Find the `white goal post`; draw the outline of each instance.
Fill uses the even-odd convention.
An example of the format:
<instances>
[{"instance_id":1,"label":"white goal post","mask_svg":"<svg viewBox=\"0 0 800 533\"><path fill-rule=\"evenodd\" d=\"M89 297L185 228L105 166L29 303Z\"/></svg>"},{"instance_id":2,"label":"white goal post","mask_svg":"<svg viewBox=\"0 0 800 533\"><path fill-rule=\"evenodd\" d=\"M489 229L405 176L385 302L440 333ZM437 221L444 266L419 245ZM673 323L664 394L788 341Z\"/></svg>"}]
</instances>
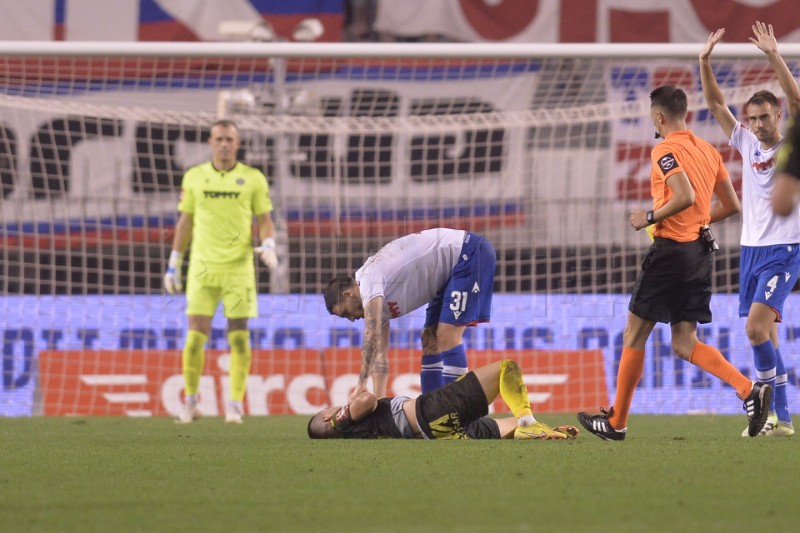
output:
<instances>
[{"instance_id":1,"label":"white goal post","mask_svg":"<svg viewBox=\"0 0 800 533\"><path fill-rule=\"evenodd\" d=\"M492 323L469 328L466 341L471 366L507 355L521 361L536 412L593 410L612 399L628 296L649 238L626 225L628 211L651 205L649 186L650 150L654 144L648 95L656 86L672 82L688 91L691 128L721 149L735 184L741 179L741 161L704 105L696 60L702 44L394 44L0 42L0 309L3 350L0 416L99 415L157 416L176 413L181 404L180 350L185 332L184 300L162 294L161 279L170 247L182 172L208 158L207 131L216 118L233 118L243 135L242 161L261 168L270 180L282 267L271 275L259 266L260 318L251 321L254 361L245 404L247 414L306 414L344 399L359 367L360 326L328 316L319 292L333 274L354 272L372 252L395 237L430 227L458 227L485 234L498 249ZM668 327L658 326L650 341L644 377L633 403L633 413L740 412L732 391L680 361L670 352ZM700 328L700 334L752 377L755 373L737 301L739 216L714 227L722 247L715 258L713 323ZM740 120L744 102L759 88L783 95L762 52L750 44L720 44L711 59L728 102ZM390 394L417 394L422 310L392 322ZM202 391L204 415L220 414L227 390L225 324L220 311L214 321ZM791 406L797 405L798 302L793 294L785 310L781 341L790 376ZM800 75L800 45L781 45L780 50L796 77Z\"/></svg>"}]
</instances>

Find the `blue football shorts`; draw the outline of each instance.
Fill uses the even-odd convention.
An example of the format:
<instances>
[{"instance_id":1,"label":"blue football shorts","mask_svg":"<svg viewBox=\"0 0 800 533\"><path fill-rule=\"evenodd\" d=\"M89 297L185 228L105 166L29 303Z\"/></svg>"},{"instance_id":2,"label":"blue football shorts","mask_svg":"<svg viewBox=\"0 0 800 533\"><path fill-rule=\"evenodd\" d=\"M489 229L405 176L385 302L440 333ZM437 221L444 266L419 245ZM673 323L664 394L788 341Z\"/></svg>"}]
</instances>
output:
<instances>
[{"instance_id":1,"label":"blue football shorts","mask_svg":"<svg viewBox=\"0 0 800 533\"><path fill-rule=\"evenodd\" d=\"M741 246L739 286L739 316L744 317L748 316L752 303L757 302L768 306L777 312L776 322L781 322L783 305L795 284L800 270L800 246L796 244L785 244L783 245L761 246L756 247L746 246Z\"/></svg>"},{"instance_id":2,"label":"blue football shorts","mask_svg":"<svg viewBox=\"0 0 800 533\"><path fill-rule=\"evenodd\" d=\"M459 259L445 285L429 304L426 310L425 327L432 327L440 323L467 326L489 321L491 316L491 304L496 264L496 251L488 240L477 234L467 232L461 251Z\"/></svg>"}]
</instances>

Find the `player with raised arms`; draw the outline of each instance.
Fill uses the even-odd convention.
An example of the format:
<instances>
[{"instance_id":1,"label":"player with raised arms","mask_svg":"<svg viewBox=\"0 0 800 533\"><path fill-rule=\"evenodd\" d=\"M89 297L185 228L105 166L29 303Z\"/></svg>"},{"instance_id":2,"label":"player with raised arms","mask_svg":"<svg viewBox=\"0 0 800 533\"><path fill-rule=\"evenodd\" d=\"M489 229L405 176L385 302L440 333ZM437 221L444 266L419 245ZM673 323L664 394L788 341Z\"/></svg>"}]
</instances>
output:
<instances>
[{"instance_id":1,"label":"player with raised arms","mask_svg":"<svg viewBox=\"0 0 800 533\"><path fill-rule=\"evenodd\" d=\"M720 29L710 35L698 58L703 92L709 108L730 143L742 156L742 223L739 286L739 317L746 317L745 330L751 345L758 379L775 387L767 422L760 434L768 436L792 436L794 432L789 411L786 388L788 379L786 368L779 347L778 323L782 321L783 306L800 273L800 208L795 207L791 217L780 217L770 208L776 182L778 154L783 143L780 127L782 111L777 97L771 91L761 90L753 94L745 105L749 129L740 124L726 104L710 63L710 56L715 46L724 37L725 29ZM785 94L789 113L796 114L800 108L800 90L788 67L778 52L772 26L757 21L752 27L755 37L750 39L767 57ZM741 436L749 436L746 427Z\"/></svg>"}]
</instances>

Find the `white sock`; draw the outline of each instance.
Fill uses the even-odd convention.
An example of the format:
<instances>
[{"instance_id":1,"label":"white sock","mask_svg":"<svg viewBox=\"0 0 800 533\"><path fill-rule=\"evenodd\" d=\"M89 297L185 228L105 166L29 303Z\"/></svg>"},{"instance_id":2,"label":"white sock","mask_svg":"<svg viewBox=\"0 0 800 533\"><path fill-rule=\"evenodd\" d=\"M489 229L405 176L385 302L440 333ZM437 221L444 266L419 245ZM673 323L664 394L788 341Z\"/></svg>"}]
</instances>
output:
<instances>
[{"instance_id":1,"label":"white sock","mask_svg":"<svg viewBox=\"0 0 800 533\"><path fill-rule=\"evenodd\" d=\"M198 396L197 394L191 394L185 396L185 401L186 405L188 405L192 406L197 404Z\"/></svg>"},{"instance_id":2,"label":"white sock","mask_svg":"<svg viewBox=\"0 0 800 533\"><path fill-rule=\"evenodd\" d=\"M532 425L536 423L536 419L531 415L525 415L517 419L517 421L518 427L526 427Z\"/></svg>"}]
</instances>

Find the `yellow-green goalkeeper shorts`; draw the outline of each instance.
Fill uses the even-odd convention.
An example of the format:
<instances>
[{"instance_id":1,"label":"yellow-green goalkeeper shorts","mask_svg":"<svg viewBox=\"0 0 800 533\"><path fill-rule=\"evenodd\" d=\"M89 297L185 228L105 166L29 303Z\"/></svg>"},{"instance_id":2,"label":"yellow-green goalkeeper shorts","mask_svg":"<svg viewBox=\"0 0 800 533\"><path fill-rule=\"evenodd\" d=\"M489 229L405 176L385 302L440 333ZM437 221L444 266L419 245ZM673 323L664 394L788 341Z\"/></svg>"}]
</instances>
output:
<instances>
[{"instance_id":1,"label":"yellow-green goalkeeper shorts","mask_svg":"<svg viewBox=\"0 0 800 533\"><path fill-rule=\"evenodd\" d=\"M212 272L195 270L190 265L186 281L186 296L187 302L186 315L214 316L221 300L225 317L230 319L245 318L256 318L258 314L256 284L254 268L246 268L223 272Z\"/></svg>"}]
</instances>

